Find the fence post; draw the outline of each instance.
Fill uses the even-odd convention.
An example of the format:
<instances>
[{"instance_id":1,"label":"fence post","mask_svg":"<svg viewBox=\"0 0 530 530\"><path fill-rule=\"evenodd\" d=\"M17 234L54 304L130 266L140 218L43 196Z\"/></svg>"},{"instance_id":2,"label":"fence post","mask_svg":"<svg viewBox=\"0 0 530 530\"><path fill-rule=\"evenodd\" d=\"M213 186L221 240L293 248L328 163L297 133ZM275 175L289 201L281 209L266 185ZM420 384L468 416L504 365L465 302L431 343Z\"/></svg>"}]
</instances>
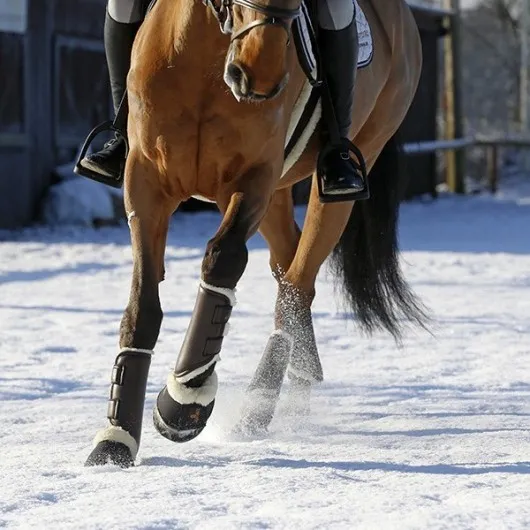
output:
<instances>
[{"instance_id":1,"label":"fence post","mask_svg":"<svg viewBox=\"0 0 530 530\"><path fill-rule=\"evenodd\" d=\"M444 7L451 10L453 14L448 17L450 24L450 31L444 41L445 98L446 102L446 139L451 140L462 138L464 134L462 106L462 80L461 57L461 18L460 0L444 0ZM446 152L446 178L449 188L452 192L461 194L465 193L466 153L465 148Z\"/></svg>"},{"instance_id":2,"label":"fence post","mask_svg":"<svg viewBox=\"0 0 530 530\"><path fill-rule=\"evenodd\" d=\"M492 194L496 193L498 188L498 147L495 143L487 146L486 150L487 164L487 169L489 188Z\"/></svg>"}]
</instances>

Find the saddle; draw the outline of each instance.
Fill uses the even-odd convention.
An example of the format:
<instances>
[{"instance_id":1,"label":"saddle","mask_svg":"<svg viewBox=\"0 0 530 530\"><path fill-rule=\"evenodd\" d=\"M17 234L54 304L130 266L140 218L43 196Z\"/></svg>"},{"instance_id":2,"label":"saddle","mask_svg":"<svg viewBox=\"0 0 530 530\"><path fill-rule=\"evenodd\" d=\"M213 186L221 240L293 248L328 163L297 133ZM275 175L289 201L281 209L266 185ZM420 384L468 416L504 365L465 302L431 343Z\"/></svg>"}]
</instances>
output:
<instances>
[{"instance_id":1,"label":"saddle","mask_svg":"<svg viewBox=\"0 0 530 530\"><path fill-rule=\"evenodd\" d=\"M321 122L322 118L322 94L320 90L321 75L319 71L318 56L318 46L316 40L316 34L313 24L314 17L312 5L313 0L303 0L301 8L301 16L293 22L293 40L295 44L299 63L307 79L293 110L292 116L287 135L284 154L283 176L289 171L304 151L311 137ZM357 0L352 0L355 6L357 30L359 38L358 70L370 64L373 58L373 42L371 30L365 15Z\"/></svg>"}]
</instances>

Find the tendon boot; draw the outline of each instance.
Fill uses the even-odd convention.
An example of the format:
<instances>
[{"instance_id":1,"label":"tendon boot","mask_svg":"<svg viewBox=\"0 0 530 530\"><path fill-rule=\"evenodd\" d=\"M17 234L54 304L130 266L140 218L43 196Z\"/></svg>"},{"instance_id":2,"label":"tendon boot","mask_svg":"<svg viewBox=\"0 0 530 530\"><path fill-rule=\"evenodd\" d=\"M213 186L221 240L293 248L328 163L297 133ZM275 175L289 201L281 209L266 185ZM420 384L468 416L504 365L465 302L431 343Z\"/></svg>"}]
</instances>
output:
<instances>
[{"instance_id":1,"label":"tendon boot","mask_svg":"<svg viewBox=\"0 0 530 530\"><path fill-rule=\"evenodd\" d=\"M94 448L84 465L88 466L98 466L110 464L125 468L133 466L140 444L144 404L147 381L151 361L152 351L130 348L126 348L121 351L117 357L112 372L110 393L107 414L110 424L107 428L98 432L94 440Z\"/></svg>"},{"instance_id":2,"label":"tendon boot","mask_svg":"<svg viewBox=\"0 0 530 530\"><path fill-rule=\"evenodd\" d=\"M154 424L159 433L173 442L186 442L198 436L205 427L214 407L217 390L217 377L215 369L235 299L234 293L229 289L213 287L205 284L201 284L190 324L177 360L175 368L169 375L166 385L159 394L153 413Z\"/></svg>"}]
</instances>

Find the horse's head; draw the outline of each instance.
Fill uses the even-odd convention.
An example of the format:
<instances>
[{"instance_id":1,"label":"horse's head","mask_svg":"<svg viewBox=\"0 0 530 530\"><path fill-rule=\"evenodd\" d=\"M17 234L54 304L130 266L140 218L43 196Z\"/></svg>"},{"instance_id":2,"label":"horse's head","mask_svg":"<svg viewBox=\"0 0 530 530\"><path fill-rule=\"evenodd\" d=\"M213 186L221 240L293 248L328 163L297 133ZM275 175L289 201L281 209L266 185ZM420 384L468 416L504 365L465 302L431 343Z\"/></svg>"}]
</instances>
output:
<instances>
[{"instance_id":1,"label":"horse's head","mask_svg":"<svg viewBox=\"0 0 530 530\"><path fill-rule=\"evenodd\" d=\"M223 32L231 34L231 42L225 62L224 80L238 100L261 101L273 98L281 92L286 85L289 77L287 63L287 51L291 38L291 23L299 15L301 0L222 0L222 7L217 9Z\"/></svg>"}]
</instances>

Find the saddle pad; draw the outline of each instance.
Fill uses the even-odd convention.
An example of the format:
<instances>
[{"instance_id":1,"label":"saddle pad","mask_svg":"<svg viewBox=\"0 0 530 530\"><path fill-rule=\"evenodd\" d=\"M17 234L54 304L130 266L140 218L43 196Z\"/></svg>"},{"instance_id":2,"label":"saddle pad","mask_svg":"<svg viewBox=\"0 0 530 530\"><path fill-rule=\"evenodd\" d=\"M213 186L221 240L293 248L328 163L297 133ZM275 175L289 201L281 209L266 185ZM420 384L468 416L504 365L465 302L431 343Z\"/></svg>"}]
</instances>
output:
<instances>
[{"instance_id":1,"label":"saddle pad","mask_svg":"<svg viewBox=\"0 0 530 530\"><path fill-rule=\"evenodd\" d=\"M306 148L307 144L318 124L321 116L321 107L318 95L307 79L294 107L287 133L285 145L285 159L282 173L283 177L296 162ZM307 74L314 78L317 74L316 62L314 50L313 34L307 1L302 2L302 15L295 21L294 30L294 36L297 48L298 57L302 68ZM358 68L363 68L371 63L373 56L373 42L371 30L365 15L357 0L351 0L354 4L359 43Z\"/></svg>"}]
</instances>

